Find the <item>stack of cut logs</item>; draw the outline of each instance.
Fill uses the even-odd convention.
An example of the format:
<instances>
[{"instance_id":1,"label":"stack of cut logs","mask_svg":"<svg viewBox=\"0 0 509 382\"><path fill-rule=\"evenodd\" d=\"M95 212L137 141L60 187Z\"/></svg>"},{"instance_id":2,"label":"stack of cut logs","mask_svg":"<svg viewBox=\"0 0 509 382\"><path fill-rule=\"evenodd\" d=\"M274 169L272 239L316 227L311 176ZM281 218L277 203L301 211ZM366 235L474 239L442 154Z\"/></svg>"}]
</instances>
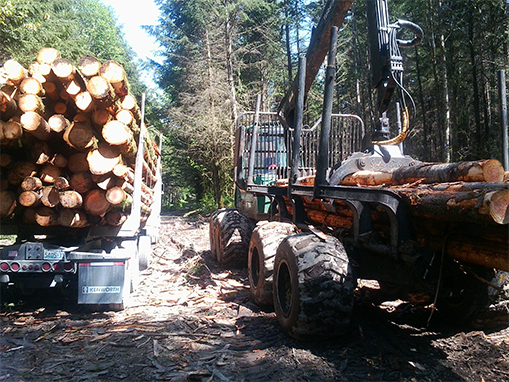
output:
<instances>
[{"instance_id":1,"label":"stack of cut logs","mask_svg":"<svg viewBox=\"0 0 509 382\"><path fill-rule=\"evenodd\" d=\"M413 219L413 228L421 245L441 253L445 251L451 257L471 263L509 271L509 178L502 165L498 160L486 160L444 164L428 163L399 168L389 172L375 171L359 171L347 176L340 181L340 185L361 187L378 188L391 191L398 195ZM323 225L344 231L353 229L353 214L347 203L337 200L332 203L325 203L321 200L304 198L304 205L308 219L315 224ZM378 205L372 205L371 214L375 231L382 236L390 237L390 223L387 213ZM312 186L314 182L314 175L299 180L302 185ZM287 199L287 208L291 211L293 206Z\"/></svg>"},{"instance_id":2,"label":"stack of cut logs","mask_svg":"<svg viewBox=\"0 0 509 382\"><path fill-rule=\"evenodd\" d=\"M121 225L127 218L130 211L134 186L134 166L140 136L141 114L135 97L130 93L124 68L115 61L102 62L91 56L81 57L77 67L53 48L42 48L28 70L15 60L7 60L0 69L0 210L2 222L13 221L44 226L59 225L78 228L98 224ZM146 138L144 145L142 200L142 219L149 214L156 177L157 158L160 154L152 140Z\"/></svg>"}]
</instances>

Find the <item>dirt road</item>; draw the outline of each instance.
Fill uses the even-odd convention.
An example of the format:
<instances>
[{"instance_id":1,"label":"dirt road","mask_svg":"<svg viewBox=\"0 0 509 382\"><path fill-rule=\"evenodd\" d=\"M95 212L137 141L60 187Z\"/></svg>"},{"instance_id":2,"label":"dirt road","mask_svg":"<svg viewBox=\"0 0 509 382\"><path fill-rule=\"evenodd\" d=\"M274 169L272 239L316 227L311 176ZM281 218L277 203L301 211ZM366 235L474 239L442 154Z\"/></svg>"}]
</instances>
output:
<instances>
[{"instance_id":1,"label":"dirt road","mask_svg":"<svg viewBox=\"0 0 509 382\"><path fill-rule=\"evenodd\" d=\"M69 298L58 293L41 293L20 299L2 307L0 336L0 381L288 381L509 381L509 316L506 309L493 310L467 328L453 327L435 319L427 326L430 310L398 302L377 305L373 300L377 290L364 285L357 292L356 305L350 331L341 339L327 342L303 343L285 337L278 329L274 313L261 311L250 301L246 269L226 271L218 268L210 256L207 219L203 217L191 219L173 215L164 217L161 240L154 248L154 260L150 269L144 272L130 307L121 312L88 312L80 306L69 304Z\"/></svg>"}]
</instances>

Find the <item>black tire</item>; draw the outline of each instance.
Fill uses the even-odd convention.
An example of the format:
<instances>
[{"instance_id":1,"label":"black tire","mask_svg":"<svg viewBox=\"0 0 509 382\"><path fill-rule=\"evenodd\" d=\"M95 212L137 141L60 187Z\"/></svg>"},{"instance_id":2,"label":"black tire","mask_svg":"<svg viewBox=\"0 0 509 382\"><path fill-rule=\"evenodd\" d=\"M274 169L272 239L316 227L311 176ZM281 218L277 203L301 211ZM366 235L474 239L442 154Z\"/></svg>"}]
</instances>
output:
<instances>
[{"instance_id":1,"label":"black tire","mask_svg":"<svg viewBox=\"0 0 509 382\"><path fill-rule=\"evenodd\" d=\"M275 312L281 329L284 333L296 339L317 339L342 335L348 327L354 304L353 293L357 285L357 281L349 264L346 252L342 244L335 238L329 235L325 241L310 233L303 233L290 236L283 240L277 251L274 268L274 282L273 287Z\"/></svg>"},{"instance_id":2,"label":"black tire","mask_svg":"<svg viewBox=\"0 0 509 382\"><path fill-rule=\"evenodd\" d=\"M220 266L236 266L245 267L247 264L247 257L250 239L253 228L252 224L248 217L236 209L223 209L216 212L211 216L209 230L212 256L216 259Z\"/></svg>"},{"instance_id":3,"label":"black tire","mask_svg":"<svg viewBox=\"0 0 509 382\"><path fill-rule=\"evenodd\" d=\"M262 306L273 306L273 278L274 262L277 249L280 244L287 236L298 232L297 228L292 223L272 221L268 222L256 227L252 234L249 247L248 258L248 271L251 297L256 304Z\"/></svg>"},{"instance_id":4,"label":"black tire","mask_svg":"<svg viewBox=\"0 0 509 382\"><path fill-rule=\"evenodd\" d=\"M482 311L489 307L490 297L488 284L484 283L462 268L460 264L453 261L446 263L443 272L443 277L436 305L437 311L446 319L450 322L460 324L465 323L473 319ZM494 270L482 267L469 266L475 274L486 280L491 281L494 276Z\"/></svg>"}]
</instances>

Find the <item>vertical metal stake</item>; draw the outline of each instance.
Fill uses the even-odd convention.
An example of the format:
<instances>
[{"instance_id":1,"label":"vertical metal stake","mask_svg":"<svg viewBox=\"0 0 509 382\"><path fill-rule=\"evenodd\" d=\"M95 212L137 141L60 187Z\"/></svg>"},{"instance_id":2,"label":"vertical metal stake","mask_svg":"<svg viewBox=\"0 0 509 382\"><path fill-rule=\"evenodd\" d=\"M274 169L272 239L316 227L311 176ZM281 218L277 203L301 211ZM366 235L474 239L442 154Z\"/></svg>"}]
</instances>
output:
<instances>
[{"instance_id":1,"label":"vertical metal stake","mask_svg":"<svg viewBox=\"0 0 509 382\"><path fill-rule=\"evenodd\" d=\"M258 94L256 104L256 108L253 125L253 129L251 141L251 145L249 158L248 169L248 184L254 184L254 170L256 157L256 153L258 144L259 128L259 117L261 100L261 96L262 95Z\"/></svg>"},{"instance_id":2,"label":"vertical metal stake","mask_svg":"<svg viewBox=\"0 0 509 382\"><path fill-rule=\"evenodd\" d=\"M336 70L335 63L338 29L336 26L331 28L329 51L325 78L324 101L322 115L322 122L320 134L318 155L317 162L317 168L314 191L315 197L319 197L319 187L327 184L327 173L329 166L329 142L330 136L333 95L335 80L335 74Z\"/></svg>"},{"instance_id":3,"label":"vertical metal stake","mask_svg":"<svg viewBox=\"0 0 509 382\"><path fill-rule=\"evenodd\" d=\"M291 196L293 183L295 183L299 175L300 158L299 160L300 151L301 131L302 131L303 119L305 88L306 57L303 56L299 58L298 79L298 86L297 101L295 119L295 124L293 133L292 152L290 175L289 179L288 196Z\"/></svg>"},{"instance_id":4,"label":"vertical metal stake","mask_svg":"<svg viewBox=\"0 0 509 382\"><path fill-rule=\"evenodd\" d=\"M500 110L500 123L502 131L502 147L503 163L505 171L509 171L509 138L508 123L507 106L507 102L506 83L505 70L499 70L497 74L499 90Z\"/></svg>"}]
</instances>

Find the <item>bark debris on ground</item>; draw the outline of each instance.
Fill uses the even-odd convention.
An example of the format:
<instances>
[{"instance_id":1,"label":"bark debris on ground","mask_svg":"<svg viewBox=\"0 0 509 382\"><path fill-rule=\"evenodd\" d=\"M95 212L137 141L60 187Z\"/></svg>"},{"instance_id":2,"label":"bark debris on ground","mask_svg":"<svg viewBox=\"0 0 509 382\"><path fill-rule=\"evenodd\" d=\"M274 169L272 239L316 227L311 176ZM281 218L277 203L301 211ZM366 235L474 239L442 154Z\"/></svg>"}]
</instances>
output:
<instances>
[{"instance_id":1,"label":"bark debris on ground","mask_svg":"<svg viewBox=\"0 0 509 382\"><path fill-rule=\"evenodd\" d=\"M249 298L247 269L223 270L211 258L208 235L208 220L204 217L187 218L181 215L163 216L160 241L154 247L152 266L142 273L139 287L128 307L120 312L107 311L93 312L72 303L72 298L56 291L37 293L31 296L20 296L3 306L0 315L0 381L289 381L509 381L509 334L507 309L499 306L467 327L454 327L435 319L427 326L430 309L418 308L401 301L376 303L376 287L369 283L362 283L356 294L357 298L351 328L343 338L324 342L300 342L287 338L280 332L273 312L261 310Z\"/></svg>"}]
</instances>

